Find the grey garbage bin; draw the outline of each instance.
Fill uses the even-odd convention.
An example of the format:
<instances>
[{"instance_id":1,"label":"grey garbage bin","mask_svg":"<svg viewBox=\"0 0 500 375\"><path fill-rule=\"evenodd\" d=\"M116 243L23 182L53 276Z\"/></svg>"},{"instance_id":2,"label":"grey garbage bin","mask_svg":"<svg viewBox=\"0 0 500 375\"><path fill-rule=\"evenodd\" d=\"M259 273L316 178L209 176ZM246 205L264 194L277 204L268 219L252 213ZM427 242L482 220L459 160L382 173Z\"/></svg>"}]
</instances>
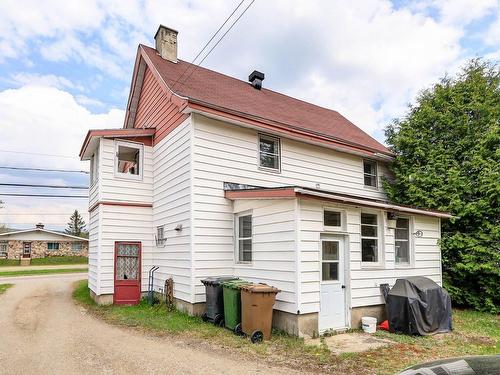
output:
<instances>
[{"instance_id":1,"label":"grey garbage bin","mask_svg":"<svg viewBox=\"0 0 500 375\"><path fill-rule=\"evenodd\" d=\"M216 325L223 326L224 324L224 316L223 293L221 282L233 280L237 280L239 278L232 276L222 276L218 277L209 277L200 281L205 285L206 299L205 312L202 316L203 321L208 321L212 322Z\"/></svg>"}]
</instances>

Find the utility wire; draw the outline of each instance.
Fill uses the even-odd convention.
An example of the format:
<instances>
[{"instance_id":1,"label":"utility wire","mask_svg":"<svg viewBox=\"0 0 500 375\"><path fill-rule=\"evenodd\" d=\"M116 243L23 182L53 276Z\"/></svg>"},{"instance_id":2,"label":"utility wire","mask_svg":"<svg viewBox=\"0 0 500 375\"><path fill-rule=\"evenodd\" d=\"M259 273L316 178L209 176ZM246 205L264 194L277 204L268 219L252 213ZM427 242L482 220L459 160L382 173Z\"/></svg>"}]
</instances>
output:
<instances>
[{"instance_id":1,"label":"utility wire","mask_svg":"<svg viewBox=\"0 0 500 375\"><path fill-rule=\"evenodd\" d=\"M70 216L74 213L73 212L69 213L44 213L39 212L23 213L4 213L0 212L0 215L14 216L18 216L33 215L33 216L38 215L45 215ZM82 215L84 214L83 212Z\"/></svg>"},{"instance_id":2,"label":"utility wire","mask_svg":"<svg viewBox=\"0 0 500 375\"><path fill-rule=\"evenodd\" d=\"M88 189L88 186L73 186L55 185L51 185L31 184L26 184L6 183L0 183L0 186L24 187L42 188L46 188L59 189L57 188L66 189Z\"/></svg>"},{"instance_id":3,"label":"utility wire","mask_svg":"<svg viewBox=\"0 0 500 375\"><path fill-rule=\"evenodd\" d=\"M23 170L32 171L57 172L70 173L78 173L89 174L89 172L88 171L78 170L73 170L53 169L38 168L24 167L20 167L4 166L0 166L0 169Z\"/></svg>"},{"instance_id":4,"label":"utility wire","mask_svg":"<svg viewBox=\"0 0 500 375\"><path fill-rule=\"evenodd\" d=\"M34 155L43 156L54 157L67 158L74 159L79 157L77 156L68 156L66 155L54 154L38 153L21 151L7 150L0 149L0 152L10 153L23 154Z\"/></svg>"},{"instance_id":5,"label":"utility wire","mask_svg":"<svg viewBox=\"0 0 500 375\"><path fill-rule=\"evenodd\" d=\"M240 7L242 5L245 0L241 0L241 1L238 5L226 19L224 22L203 47L191 62L191 64L195 64L194 63L197 59L208 46L230 19ZM192 66L193 65L190 65L186 67L186 68L176 81L172 84L172 89L174 89L175 85L183 78L185 74Z\"/></svg>"},{"instance_id":6,"label":"utility wire","mask_svg":"<svg viewBox=\"0 0 500 375\"><path fill-rule=\"evenodd\" d=\"M185 84L187 81L196 70L205 60L224 38L235 25L241 18L255 1L256 0L252 0L249 4L238 17L231 25L221 37L215 44L207 53L203 58L194 68L191 72L184 80L181 84Z\"/></svg>"},{"instance_id":7,"label":"utility wire","mask_svg":"<svg viewBox=\"0 0 500 375\"><path fill-rule=\"evenodd\" d=\"M88 197L87 195L83 196L84 195L62 195L42 194L28 194L8 193L0 193L0 196L5 196L26 197L37 197L58 198L83 198L87 199Z\"/></svg>"}]
</instances>

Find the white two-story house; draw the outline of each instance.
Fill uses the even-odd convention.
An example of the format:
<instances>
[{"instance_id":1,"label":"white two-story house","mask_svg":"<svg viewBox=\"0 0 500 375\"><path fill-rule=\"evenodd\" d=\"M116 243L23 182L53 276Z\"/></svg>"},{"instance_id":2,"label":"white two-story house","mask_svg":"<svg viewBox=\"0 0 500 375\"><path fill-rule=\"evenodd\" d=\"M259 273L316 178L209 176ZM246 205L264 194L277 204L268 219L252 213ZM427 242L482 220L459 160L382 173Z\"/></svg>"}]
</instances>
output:
<instances>
[{"instance_id":1,"label":"white two-story house","mask_svg":"<svg viewBox=\"0 0 500 375\"><path fill-rule=\"evenodd\" d=\"M387 200L382 187L382 177L388 175L393 153L337 112L263 88L264 74L254 71L246 82L177 59L177 32L161 25L155 37L155 48L139 45L123 129L92 130L87 134L79 156L91 162L89 276L90 293L98 303L135 303L148 288L148 270L159 265L154 281L155 291L163 287L166 279L173 277L175 301L178 307L192 314L202 314L205 300L204 288L200 280L208 276L232 275L252 281L270 284L280 289L274 309L274 326L299 335L358 326L362 315L381 316L383 300L379 286L383 283L393 284L396 278L420 275L441 283L440 220L450 216L446 213L393 204Z\"/></svg>"}]
</instances>

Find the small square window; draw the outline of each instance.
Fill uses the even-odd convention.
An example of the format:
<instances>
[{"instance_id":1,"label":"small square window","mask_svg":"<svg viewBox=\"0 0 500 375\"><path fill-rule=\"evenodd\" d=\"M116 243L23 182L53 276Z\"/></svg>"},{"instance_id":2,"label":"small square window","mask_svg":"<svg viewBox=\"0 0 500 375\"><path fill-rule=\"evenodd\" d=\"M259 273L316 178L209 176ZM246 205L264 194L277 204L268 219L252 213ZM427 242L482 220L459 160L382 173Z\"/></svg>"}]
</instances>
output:
<instances>
[{"instance_id":1,"label":"small square window","mask_svg":"<svg viewBox=\"0 0 500 375\"><path fill-rule=\"evenodd\" d=\"M365 186L372 187L377 187L377 163L373 161L367 160L363 160L364 183Z\"/></svg>"},{"instance_id":2,"label":"small square window","mask_svg":"<svg viewBox=\"0 0 500 375\"><path fill-rule=\"evenodd\" d=\"M342 223L341 212L336 211L324 210L324 226L335 227L341 227Z\"/></svg>"},{"instance_id":3,"label":"small square window","mask_svg":"<svg viewBox=\"0 0 500 375\"><path fill-rule=\"evenodd\" d=\"M115 170L117 174L124 177L133 178L139 178L142 174L142 146L138 146L131 144L127 144L117 143L116 154L116 161Z\"/></svg>"},{"instance_id":4,"label":"small square window","mask_svg":"<svg viewBox=\"0 0 500 375\"><path fill-rule=\"evenodd\" d=\"M55 242L48 242L47 245L47 249L50 250L59 250L59 243Z\"/></svg>"},{"instance_id":5,"label":"small square window","mask_svg":"<svg viewBox=\"0 0 500 375\"><path fill-rule=\"evenodd\" d=\"M278 138L260 134L259 137L259 167L280 171L280 139Z\"/></svg>"}]
</instances>

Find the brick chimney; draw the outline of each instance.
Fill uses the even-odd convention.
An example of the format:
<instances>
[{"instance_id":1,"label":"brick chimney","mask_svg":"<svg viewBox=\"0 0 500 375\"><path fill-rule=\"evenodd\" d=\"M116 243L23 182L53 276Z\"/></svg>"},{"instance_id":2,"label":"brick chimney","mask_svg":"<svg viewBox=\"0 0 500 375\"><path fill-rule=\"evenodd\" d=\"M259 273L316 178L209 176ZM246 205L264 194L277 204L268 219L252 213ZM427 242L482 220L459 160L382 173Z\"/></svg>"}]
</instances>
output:
<instances>
[{"instance_id":1,"label":"brick chimney","mask_svg":"<svg viewBox=\"0 0 500 375\"><path fill-rule=\"evenodd\" d=\"M172 62L177 63L177 31L162 25L160 25L155 35L155 46L156 50L162 58Z\"/></svg>"},{"instance_id":2,"label":"brick chimney","mask_svg":"<svg viewBox=\"0 0 500 375\"><path fill-rule=\"evenodd\" d=\"M37 223L36 225L36 229L44 229L44 224L42 223Z\"/></svg>"}]
</instances>

